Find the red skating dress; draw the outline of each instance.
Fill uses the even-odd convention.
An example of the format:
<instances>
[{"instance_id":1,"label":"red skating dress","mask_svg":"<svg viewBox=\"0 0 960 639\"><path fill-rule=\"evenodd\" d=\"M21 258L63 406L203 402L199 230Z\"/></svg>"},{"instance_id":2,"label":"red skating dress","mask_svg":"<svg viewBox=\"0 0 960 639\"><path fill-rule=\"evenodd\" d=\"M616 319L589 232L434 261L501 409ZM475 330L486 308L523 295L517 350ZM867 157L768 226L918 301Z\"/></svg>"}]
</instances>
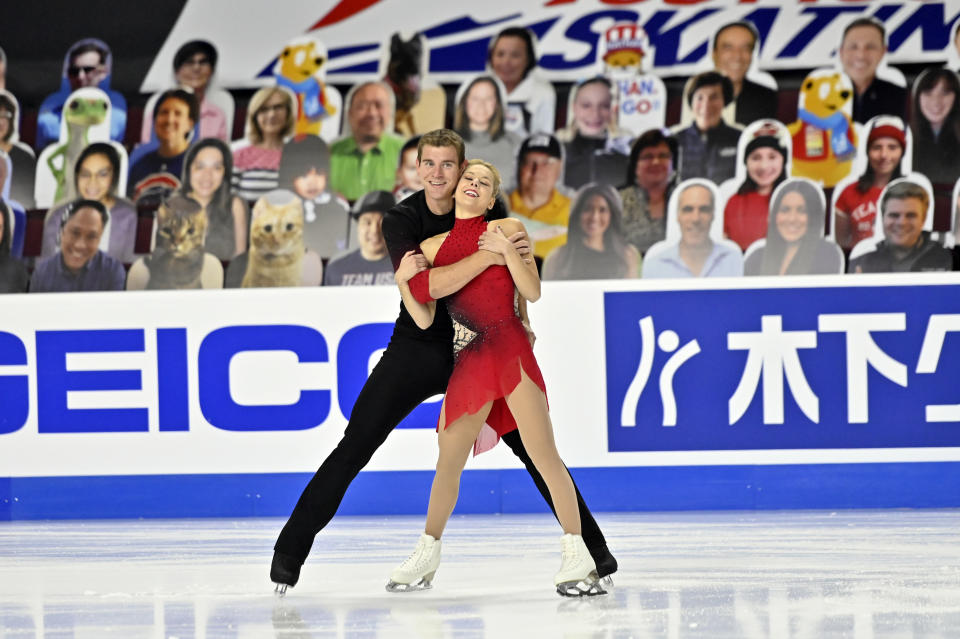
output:
<instances>
[{"instance_id":1,"label":"red skating dress","mask_svg":"<svg viewBox=\"0 0 960 639\"><path fill-rule=\"evenodd\" d=\"M448 425L464 415L477 413L487 402L494 401L486 423L492 431L484 429L474 446L474 455L493 447L502 435L515 430L517 426L504 398L512 392L521 381L521 369L545 393L545 385L525 330L515 311L515 285L507 267L498 265L487 268L456 293L446 299L447 308L454 324L455 365L446 390L444 416ZM487 228L487 222L482 215L474 218L455 219L454 227L442 243L434 260L435 267L452 264L477 251L478 238Z\"/></svg>"}]
</instances>

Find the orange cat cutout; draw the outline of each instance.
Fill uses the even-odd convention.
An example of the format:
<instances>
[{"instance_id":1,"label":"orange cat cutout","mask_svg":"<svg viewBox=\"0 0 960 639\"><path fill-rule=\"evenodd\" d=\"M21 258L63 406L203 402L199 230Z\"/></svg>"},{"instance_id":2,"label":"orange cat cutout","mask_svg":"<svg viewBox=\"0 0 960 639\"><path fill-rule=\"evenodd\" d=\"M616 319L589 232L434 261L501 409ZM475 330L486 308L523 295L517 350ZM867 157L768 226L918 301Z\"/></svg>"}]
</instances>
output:
<instances>
[{"instance_id":1,"label":"orange cat cutout","mask_svg":"<svg viewBox=\"0 0 960 639\"><path fill-rule=\"evenodd\" d=\"M792 141L792 176L803 177L819 182L826 187L833 187L850 173L857 146L857 132L852 117L853 86L847 77L835 69L813 71L807 76L801 87L797 120L788 126Z\"/></svg>"},{"instance_id":2,"label":"orange cat cutout","mask_svg":"<svg viewBox=\"0 0 960 639\"><path fill-rule=\"evenodd\" d=\"M294 193L284 190L274 190L259 199L253 207L250 234L250 245L247 255L247 263L241 287L317 286L322 280L322 264L318 255L305 247L303 239L304 214L301 200Z\"/></svg>"}]
</instances>

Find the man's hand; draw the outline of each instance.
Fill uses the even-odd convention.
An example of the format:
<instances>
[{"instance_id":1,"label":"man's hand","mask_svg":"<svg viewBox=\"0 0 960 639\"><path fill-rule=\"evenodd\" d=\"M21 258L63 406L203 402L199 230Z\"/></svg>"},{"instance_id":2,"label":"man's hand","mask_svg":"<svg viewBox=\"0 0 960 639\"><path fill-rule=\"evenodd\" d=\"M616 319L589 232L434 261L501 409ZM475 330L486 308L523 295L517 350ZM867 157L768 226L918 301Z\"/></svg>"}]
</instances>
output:
<instances>
[{"instance_id":1,"label":"man's hand","mask_svg":"<svg viewBox=\"0 0 960 639\"><path fill-rule=\"evenodd\" d=\"M497 258L493 263L499 265L505 265L505 257L511 250L515 250L523 259L528 264L532 262L530 243L525 232L519 231L508 237L505 236L501 227L497 226L494 231L485 231L478 240L478 247L482 250L495 254Z\"/></svg>"},{"instance_id":2,"label":"man's hand","mask_svg":"<svg viewBox=\"0 0 960 639\"><path fill-rule=\"evenodd\" d=\"M508 239L514 246L517 252L524 258L524 262L528 264L532 262L532 251L529 239L525 232L519 231L510 236Z\"/></svg>"},{"instance_id":3,"label":"man's hand","mask_svg":"<svg viewBox=\"0 0 960 639\"><path fill-rule=\"evenodd\" d=\"M427 269L428 267L426 258L421 254L411 250L405 253L395 273L395 280L398 285L405 284L417 274Z\"/></svg>"}]
</instances>

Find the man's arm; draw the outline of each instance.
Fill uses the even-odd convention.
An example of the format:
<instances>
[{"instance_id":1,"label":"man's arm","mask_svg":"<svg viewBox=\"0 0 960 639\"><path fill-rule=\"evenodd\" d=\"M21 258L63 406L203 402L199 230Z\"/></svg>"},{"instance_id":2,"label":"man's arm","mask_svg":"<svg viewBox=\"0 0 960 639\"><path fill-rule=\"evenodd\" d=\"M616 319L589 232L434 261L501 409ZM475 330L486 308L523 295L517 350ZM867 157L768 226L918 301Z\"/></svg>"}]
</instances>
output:
<instances>
[{"instance_id":1,"label":"man's arm","mask_svg":"<svg viewBox=\"0 0 960 639\"><path fill-rule=\"evenodd\" d=\"M415 296L428 294L432 300L451 295L459 290L489 266L506 264L504 256L483 250L479 250L455 263L447 266L432 268L417 275L411 282L411 288L414 292ZM518 232L511 235L508 239L512 244L525 263L532 264L533 260L529 258L530 249L529 242L525 232ZM420 283L420 291L414 288L413 282L418 277L426 279L426 286Z\"/></svg>"}]
</instances>

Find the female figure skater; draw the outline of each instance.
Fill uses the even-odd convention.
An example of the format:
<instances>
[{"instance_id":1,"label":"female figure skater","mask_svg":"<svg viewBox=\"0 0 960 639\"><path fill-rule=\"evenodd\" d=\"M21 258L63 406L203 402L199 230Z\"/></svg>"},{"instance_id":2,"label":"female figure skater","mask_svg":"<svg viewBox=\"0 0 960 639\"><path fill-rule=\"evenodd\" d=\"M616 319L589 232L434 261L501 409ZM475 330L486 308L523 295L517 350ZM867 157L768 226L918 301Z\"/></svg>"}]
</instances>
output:
<instances>
[{"instance_id":1,"label":"female figure skater","mask_svg":"<svg viewBox=\"0 0 960 639\"><path fill-rule=\"evenodd\" d=\"M460 179L454 194L456 217L452 231L427 239L421 245L423 256L433 266L450 265L481 249L503 256L501 265L489 267L446 301L455 329L455 366L448 385L438 424L439 456L428 509L425 531L412 555L392 572L387 591L396 592L429 588L440 562L440 537L457 501L460 475L472 448L477 454L495 444L497 437L518 428L533 462L547 484L563 531L561 568L554 579L559 595L570 596L605 594L597 582L596 566L580 535L580 520L573 485L556 449L546 401L544 383L523 324L515 311L516 299L535 301L540 297L540 282L534 262L526 263L507 238L524 227L519 221L511 218L489 222L484 217L495 204L501 181L497 168L481 160L471 160ZM436 303L422 304L414 298L407 283L420 268L413 252L407 252L396 274L404 304L419 327L426 330L433 322ZM495 436L489 431L482 433L486 421Z\"/></svg>"}]
</instances>

